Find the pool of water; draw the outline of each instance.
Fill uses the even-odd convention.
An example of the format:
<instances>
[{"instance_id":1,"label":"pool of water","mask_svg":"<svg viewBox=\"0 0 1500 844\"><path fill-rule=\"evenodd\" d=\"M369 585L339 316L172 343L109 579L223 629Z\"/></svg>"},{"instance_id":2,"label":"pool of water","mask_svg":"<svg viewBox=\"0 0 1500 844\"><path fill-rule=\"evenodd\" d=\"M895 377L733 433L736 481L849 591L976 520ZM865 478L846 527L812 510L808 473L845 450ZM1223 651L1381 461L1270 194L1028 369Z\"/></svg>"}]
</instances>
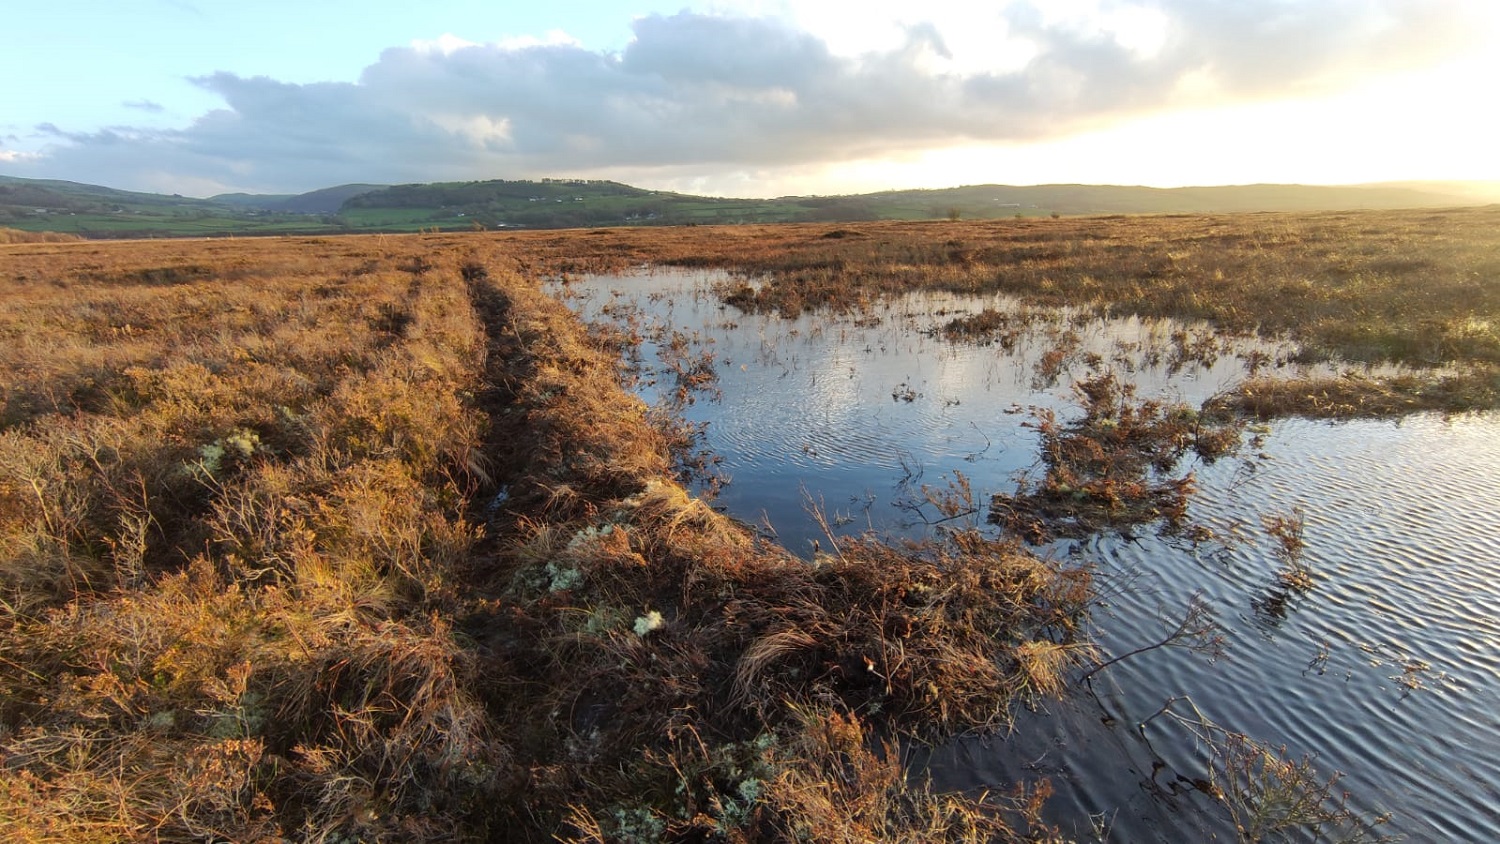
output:
<instances>
[{"instance_id":1,"label":"pool of water","mask_svg":"<svg viewBox=\"0 0 1500 844\"><path fill-rule=\"evenodd\" d=\"M1500 416L1328 424L1294 420L1273 424L1238 458L1195 467L1200 490L1189 513L1221 539L1194 544L1142 530L1056 544L1042 550L1095 564L1105 598L1094 615L1095 634L1106 653L1120 654L1160 639L1198 595L1223 629L1228 651L1217 660L1179 648L1154 648L1094 677L1091 693L1022 713L1012 735L954 741L920 759L943 787L981 788L1047 775L1056 789L1049 816L1082 838L1102 828L1110 841L1185 840L1227 834L1205 793L1189 785L1204 774L1203 748L1183 720L1153 716L1170 697L1187 697L1204 718L1345 774L1339 785L1357 811L1392 814L1380 831L1420 840L1500 841ZM973 487L980 521L990 493L1014 491L1018 476L1035 471L1037 440L1031 409L1071 410L1073 378L1107 369L1136 384L1140 395L1198 403L1256 371L1293 371L1291 346L1241 338L1225 342L1200 325L1027 312L1006 300L926 294L891 301L854 316L758 317L720 304L712 288L724 278L710 273L658 273L574 280L555 289L586 318L628 326L643 336L640 393L651 401L672 401L677 382L655 361L663 347L715 366L717 393L695 392L680 413L703 429L727 482L715 503L733 515L762 525L799 554L829 540L808 507L819 504L833 533L920 534L938 515L921 503L921 485L941 486L961 472ZM1316 574L1312 590L1288 590L1275 577L1279 565L1260 520L1297 509L1305 515L1304 560ZM955 317L988 308L1013 314L1012 329L985 342L952 342L937 330Z\"/></svg>"}]
</instances>

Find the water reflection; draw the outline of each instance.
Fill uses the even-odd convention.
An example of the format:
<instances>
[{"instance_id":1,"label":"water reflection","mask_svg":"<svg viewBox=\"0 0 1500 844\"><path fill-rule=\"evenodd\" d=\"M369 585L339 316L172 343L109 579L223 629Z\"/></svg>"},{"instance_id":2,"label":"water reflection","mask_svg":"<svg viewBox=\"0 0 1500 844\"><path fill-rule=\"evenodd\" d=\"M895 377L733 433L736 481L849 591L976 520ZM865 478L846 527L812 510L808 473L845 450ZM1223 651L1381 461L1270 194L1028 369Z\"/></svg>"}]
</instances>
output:
<instances>
[{"instance_id":1,"label":"water reflection","mask_svg":"<svg viewBox=\"0 0 1500 844\"><path fill-rule=\"evenodd\" d=\"M1156 648L1095 676L1092 694L1027 713L1013 735L955 742L925 759L941 782L954 787L997 787L1046 774L1054 782L1053 818L1082 839L1104 828L1115 841L1233 839L1213 818L1214 798L1197 785L1208 762L1191 734L1158 718L1144 734L1134 727L1174 696L1187 695L1213 722L1317 759L1320 769L1347 773L1341 785L1363 813L1393 812L1388 830L1418 840L1500 840L1500 751L1500 662L1500 419L1493 416L1331 424L1294 420L1271 425L1242 459L1195 467L1198 492L1191 511L1220 541L1200 544L1137 530L1134 536L1100 535L1049 547L1094 562L1106 597L1095 614L1096 635L1107 652L1120 654L1156 639L1196 594L1212 606L1229 642L1229 656L1213 663L1183 648ZM1284 344L1217 338L1203 326L1129 319L1104 322L1066 314L1028 314L1003 300L925 294L883 304L856 317L803 316L792 320L741 314L712 295L713 274L662 274L574 281L561 293L588 318L627 317L643 339L643 396L669 402L674 384L649 366L676 331L715 358L720 399L695 401L682 414L701 425L730 479L716 503L749 522L767 520L788 548L804 553L826 536L806 512L803 490L825 503L835 535L871 529L897 535L931 529L913 510L923 484L942 486L961 470L982 502L1036 467L1036 432L1027 426L1033 406L1071 413L1073 380L1105 370L1121 373L1144 395L1197 404L1252 373L1288 369L1295 350ZM1315 577L1310 588L1290 583L1261 518L1299 508L1306 514L1302 560ZM949 342L943 326L987 309L1022 314L983 342Z\"/></svg>"}]
</instances>

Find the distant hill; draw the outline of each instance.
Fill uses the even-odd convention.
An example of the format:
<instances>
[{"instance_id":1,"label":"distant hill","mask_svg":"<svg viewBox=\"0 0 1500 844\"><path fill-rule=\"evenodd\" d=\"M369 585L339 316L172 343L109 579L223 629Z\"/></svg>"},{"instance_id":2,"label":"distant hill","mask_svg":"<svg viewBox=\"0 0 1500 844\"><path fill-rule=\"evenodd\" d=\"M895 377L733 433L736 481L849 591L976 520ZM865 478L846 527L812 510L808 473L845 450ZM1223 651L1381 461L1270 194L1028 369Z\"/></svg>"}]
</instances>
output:
<instances>
[{"instance_id":1,"label":"distant hill","mask_svg":"<svg viewBox=\"0 0 1500 844\"><path fill-rule=\"evenodd\" d=\"M359 195L345 203L340 215L356 228L402 222L446 226L525 227L544 228L632 224L775 222L804 218L789 204L781 201L724 199L654 191L602 180L546 179L538 181L504 180L400 185Z\"/></svg>"},{"instance_id":2,"label":"distant hill","mask_svg":"<svg viewBox=\"0 0 1500 844\"><path fill-rule=\"evenodd\" d=\"M138 208L201 208L212 207L212 201L179 196L127 191L61 180L37 180L0 176L0 211L10 208L43 209L55 212L75 212Z\"/></svg>"},{"instance_id":3,"label":"distant hill","mask_svg":"<svg viewBox=\"0 0 1500 844\"><path fill-rule=\"evenodd\" d=\"M889 212L899 210L904 217L924 207L946 206L967 217L997 217L1038 210L1066 214L1159 213L1216 213L1262 211L1303 211L1408 208L1475 204L1474 197L1402 187L1367 186L1316 186L1261 184L1238 186L1159 188L1132 186L1065 185L1014 186L982 185L940 190L895 191L836 198Z\"/></svg>"},{"instance_id":4,"label":"distant hill","mask_svg":"<svg viewBox=\"0 0 1500 844\"><path fill-rule=\"evenodd\" d=\"M945 189L889 191L858 195L745 199L708 197L644 189L611 181L570 179L504 180L397 185L349 184L298 194L223 194L206 199L135 192L58 180L34 180L0 176L0 225L31 231L62 231L97 237L318 233L597 226L856 221L860 220L993 219L1018 216L1384 209L1472 205L1500 201L1500 184L1424 182L1348 186L1258 185L1172 188L1084 185L979 185Z\"/></svg>"},{"instance_id":5,"label":"distant hill","mask_svg":"<svg viewBox=\"0 0 1500 844\"><path fill-rule=\"evenodd\" d=\"M499 224L534 226L617 224L624 222L759 222L864 220L868 219L995 218L1019 214L1200 213L1382 209L1468 205L1486 201L1472 194L1402 186L1341 186L1259 185L1162 189L1130 186L1063 185L1018 186L984 185L945 189L893 191L859 195L820 197L787 197L771 200L715 198L645 190L612 182L555 180L542 182L492 181L397 186L360 195L345 204L344 213L354 219L362 208L458 214Z\"/></svg>"},{"instance_id":6,"label":"distant hill","mask_svg":"<svg viewBox=\"0 0 1500 844\"><path fill-rule=\"evenodd\" d=\"M286 201L296 198L297 194L262 194L240 193L228 193L215 195L209 198L210 202L241 208L259 210L268 210Z\"/></svg>"},{"instance_id":7,"label":"distant hill","mask_svg":"<svg viewBox=\"0 0 1500 844\"><path fill-rule=\"evenodd\" d=\"M278 203L289 207L306 197L313 197L309 204L329 208L329 217L338 210L338 204L312 194L268 198L249 195L232 195L225 200L125 191L106 187L59 180L37 180L0 176L0 225L23 230L65 232L91 237L207 236L237 234L284 234L342 230L336 223L308 212L266 210L262 206Z\"/></svg>"},{"instance_id":8,"label":"distant hill","mask_svg":"<svg viewBox=\"0 0 1500 844\"><path fill-rule=\"evenodd\" d=\"M1454 181L1416 181L1379 183L1360 186L1380 188L1400 188L1414 190L1425 193L1446 194L1464 197L1473 202L1488 204L1500 202L1500 181Z\"/></svg>"},{"instance_id":9,"label":"distant hill","mask_svg":"<svg viewBox=\"0 0 1500 844\"><path fill-rule=\"evenodd\" d=\"M374 184L347 184L294 195L256 194L237 193L217 195L209 198L211 202L264 211L309 214L336 214L347 200L362 194L383 189L389 186Z\"/></svg>"},{"instance_id":10,"label":"distant hill","mask_svg":"<svg viewBox=\"0 0 1500 844\"><path fill-rule=\"evenodd\" d=\"M362 194L347 202L340 213L355 226L422 218L433 224L463 225L465 220L492 226L548 227L633 224L841 221L885 219L906 220L953 217L976 219L1057 214L1160 213L1204 213L1408 208L1477 204L1474 196L1394 186L1344 186L1261 185L1164 189L1123 186L1063 185L1023 186L984 185L945 189L893 191L859 195L820 197L785 197L769 200L718 198L645 190L613 182L585 180L493 181L402 185Z\"/></svg>"}]
</instances>

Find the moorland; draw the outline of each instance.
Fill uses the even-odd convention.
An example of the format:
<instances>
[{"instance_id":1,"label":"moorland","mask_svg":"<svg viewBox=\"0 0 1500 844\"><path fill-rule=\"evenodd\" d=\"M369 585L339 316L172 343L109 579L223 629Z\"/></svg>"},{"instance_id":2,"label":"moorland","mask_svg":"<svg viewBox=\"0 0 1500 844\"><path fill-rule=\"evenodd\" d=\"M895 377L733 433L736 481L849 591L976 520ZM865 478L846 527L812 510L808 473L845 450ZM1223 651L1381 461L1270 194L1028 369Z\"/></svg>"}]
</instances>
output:
<instances>
[{"instance_id":1,"label":"moorland","mask_svg":"<svg viewBox=\"0 0 1500 844\"><path fill-rule=\"evenodd\" d=\"M915 288L1005 293L1031 306L1205 320L1218 331L1290 338L1307 358L1347 363L1349 374L1310 382L1251 378L1212 409L1223 416L1397 416L1422 409L1456 413L1500 407L1500 208L1442 210L1076 218L102 242L0 242L0 838L21 841L128 840L1058 840L1040 818L1047 782L1022 782L1005 794L937 794L906 776L903 743L1002 728L1025 701L1065 694L1111 659L1094 648L1083 623L1097 596L1089 568L1037 555L1017 536L964 527L912 544L851 539L809 562L785 552L688 493L673 468L679 429L622 388L621 335L588 328L543 289L546 280L655 265L723 267L735 277L721 292L726 308L779 313L850 311ZM1296 820L1324 831L1351 820L1334 807ZM1306 776L1306 769L1262 765L1259 776ZM1302 779L1315 810L1330 792ZM1000 318L962 330L1004 331Z\"/></svg>"}]
</instances>

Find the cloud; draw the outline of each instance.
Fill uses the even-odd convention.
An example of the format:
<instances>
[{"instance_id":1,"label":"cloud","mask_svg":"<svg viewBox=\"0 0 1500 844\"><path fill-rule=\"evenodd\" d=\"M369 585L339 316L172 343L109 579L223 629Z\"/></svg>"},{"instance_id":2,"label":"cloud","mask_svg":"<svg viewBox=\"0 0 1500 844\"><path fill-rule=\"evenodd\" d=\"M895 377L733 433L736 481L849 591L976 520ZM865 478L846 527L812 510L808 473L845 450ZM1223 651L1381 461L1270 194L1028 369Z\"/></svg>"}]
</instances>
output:
<instances>
[{"instance_id":1,"label":"cloud","mask_svg":"<svg viewBox=\"0 0 1500 844\"><path fill-rule=\"evenodd\" d=\"M1311 4L1270 0L1157 0L1111 7L1142 14L1115 16L1143 27L1102 26L1098 19L1050 20L1037 0L1008 4L993 20L996 49L1024 49L1030 58L1006 69L958 69L941 27L932 23L909 24L899 45L859 54L835 53L824 40L777 19L684 13L636 19L633 40L619 53L591 51L562 34L499 44L475 44L453 36L387 50L353 83L296 84L219 72L194 81L223 99L225 105L176 130L114 128L85 134L38 126L55 141L31 168L111 183L177 178L227 188L299 190L352 181L414 181L660 171L679 173L810 166L964 143L1025 141L1055 137L1191 102L1249 100L1291 91L1314 92L1437 59L1466 46L1472 5L1456 0L1328 0ZM143 99L130 106L150 111L161 108Z\"/></svg>"},{"instance_id":2,"label":"cloud","mask_svg":"<svg viewBox=\"0 0 1500 844\"><path fill-rule=\"evenodd\" d=\"M156 114L163 113L165 109L164 105L145 99L139 100L121 102L121 105L127 108L142 111L149 113Z\"/></svg>"}]
</instances>

